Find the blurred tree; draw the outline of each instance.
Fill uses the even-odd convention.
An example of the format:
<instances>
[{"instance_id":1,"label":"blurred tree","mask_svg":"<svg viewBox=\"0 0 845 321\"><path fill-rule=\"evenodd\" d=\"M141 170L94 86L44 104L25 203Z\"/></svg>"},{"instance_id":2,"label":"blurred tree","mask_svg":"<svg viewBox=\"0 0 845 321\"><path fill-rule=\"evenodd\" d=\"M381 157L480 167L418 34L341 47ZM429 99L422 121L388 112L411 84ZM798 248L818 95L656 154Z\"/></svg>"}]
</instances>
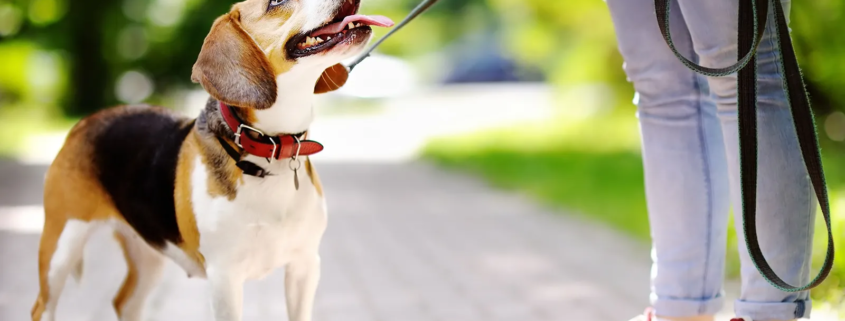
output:
<instances>
[{"instance_id":1,"label":"blurred tree","mask_svg":"<svg viewBox=\"0 0 845 321\"><path fill-rule=\"evenodd\" d=\"M71 61L70 74L72 89L68 91L70 98L69 102L66 106L66 113L71 116L83 116L96 111L111 103L108 90L112 87L109 80L109 67L106 60L102 58L104 39L104 31L107 27L106 21L108 9L113 5L114 1L82 0L69 1L69 8L66 20L67 28L65 29L70 40L67 47Z\"/></svg>"},{"instance_id":2,"label":"blurred tree","mask_svg":"<svg viewBox=\"0 0 845 321\"><path fill-rule=\"evenodd\" d=\"M815 108L823 112L835 110L845 111L845 91L840 90L845 87L845 66L842 62L845 57L845 37L840 36L845 28L845 2L838 0L816 0L814 1L793 1L790 18L790 26L792 30L793 39L801 66L810 91Z\"/></svg>"},{"instance_id":3,"label":"blurred tree","mask_svg":"<svg viewBox=\"0 0 845 321\"><path fill-rule=\"evenodd\" d=\"M107 1L85 0L0 0L0 53L24 54L21 48L28 48L29 61L45 52L52 53L62 61L56 84L69 83L62 98L44 105L59 105L66 115L83 115L126 99L114 93L126 73L131 71L148 78L154 89L152 99L171 90L190 86L190 71L213 20L228 11L234 0L125 0ZM630 90L621 67L622 61L616 49L614 34L605 2L596 0L561 1L557 0L443 0L382 47L382 52L411 59L429 57L435 52L454 65L461 63L451 58L448 44L462 44L469 33L497 40L498 48L521 72L542 71L542 78L562 86L595 83L608 84L622 92ZM845 65L838 63L845 55L845 38L837 36L845 21L845 3L837 0L819 0L793 2L792 21L796 45L816 106L827 112L831 105L845 111L845 93L840 90L845 84ZM14 100L24 96L17 88L34 88L32 72L27 66L7 66L16 72L0 75L0 101ZM397 21L418 4L418 0L364 0L363 9L369 13L383 14ZM443 69L450 65L439 63L435 69Z\"/></svg>"}]
</instances>

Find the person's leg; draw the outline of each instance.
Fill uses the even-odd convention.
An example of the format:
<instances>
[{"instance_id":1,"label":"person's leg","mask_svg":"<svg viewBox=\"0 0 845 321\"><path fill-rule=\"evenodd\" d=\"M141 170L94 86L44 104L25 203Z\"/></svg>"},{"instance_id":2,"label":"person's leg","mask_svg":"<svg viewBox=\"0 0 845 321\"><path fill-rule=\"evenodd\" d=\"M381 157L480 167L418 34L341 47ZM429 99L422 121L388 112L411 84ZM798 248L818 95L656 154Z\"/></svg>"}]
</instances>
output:
<instances>
[{"instance_id":1,"label":"person's leg","mask_svg":"<svg viewBox=\"0 0 845 321\"><path fill-rule=\"evenodd\" d=\"M619 49L625 60L625 70L637 93L638 116L641 130L647 201L653 245L653 255L651 301L657 317L674 318L706 316L703 320L709 320L722 307L722 288L729 203L727 171L722 134L714 103L710 99L705 78L687 69L670 51L661 36L655 20L653 2L649 0L607 0L616 30ZM675 42L680 50L693 60L695 55L685 22L679 11L675 10L672 19L672 28Z\"/></svg>"},{"instance_id":2,"label":"person's leg","mask_svg":"<svg viewBox=\"0 0 845 321\"><path fill-rule=\"evenodd\" d=\"M763 252L775 271L790 283L795 285L808 283L814 213L816 203L799 149L790 111L782 86L781 73L775 42L773 16L770 12L767 33L760 46L758 62L758 126L759 154L757 215L759 239ZM706 1L682 1L680 5L690 30L691 36L702 65L724 67L736 61L736 20L737 0L710 0ZM736 315L750 317L754 320L787 320L809 316L810 307L808 292L786 293L776 289L763 279L751 261L747 251L743 236L739 234L739 249L742 266L742 293L735 306ZM729 77L709 78L710 88L717 103L727 146L732 201L737 219L735 223L738 231L742 230L739 169L737 115L736 104L736 74ZM789 12L789 1L783 1L785 12Z\"/></svg>"}]
</instances>

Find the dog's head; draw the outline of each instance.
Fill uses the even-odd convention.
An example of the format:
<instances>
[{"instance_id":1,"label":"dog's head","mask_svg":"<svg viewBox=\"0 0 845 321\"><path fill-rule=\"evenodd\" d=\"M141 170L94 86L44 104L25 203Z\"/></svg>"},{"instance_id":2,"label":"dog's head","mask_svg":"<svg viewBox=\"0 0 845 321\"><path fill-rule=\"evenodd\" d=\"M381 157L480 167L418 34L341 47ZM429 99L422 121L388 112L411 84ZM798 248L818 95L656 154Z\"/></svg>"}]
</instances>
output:
<instances>
[{"instance_id":1,"label":"dog's head","mask_svg":"<svg viewBox=\"0 0 845 321\"><path fill-rule=\"evenodd\" d=\"M277 77L299 77L312 71L317 75L323 73L315 85L315 92L320 93L337 89L338 85L332 83L334 78L345 77L345 69L337 63L361 52L372 36L371 26L391 26L392 22L385 17L357 15L361 0L247 0L234 5L229 13L217 19L205 40L197 62L193 67L192 80L201 83L211 96L229 105L262 109L270 108L276 100L277 90ZM295 68L298 72L290 72Z\"/></svg>"}]
</instances>

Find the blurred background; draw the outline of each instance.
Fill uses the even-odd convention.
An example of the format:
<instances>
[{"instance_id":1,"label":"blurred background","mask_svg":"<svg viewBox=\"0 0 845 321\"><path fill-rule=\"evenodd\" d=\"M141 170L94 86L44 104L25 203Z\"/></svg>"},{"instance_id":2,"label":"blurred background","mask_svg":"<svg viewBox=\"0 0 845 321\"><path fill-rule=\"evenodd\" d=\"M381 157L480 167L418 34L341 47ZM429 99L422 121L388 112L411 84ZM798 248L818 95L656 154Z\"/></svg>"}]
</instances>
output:
<instances>
[{"instance_id":1,"label":"blurred background","mask_svg":"<svg viewBox=\"0 0 845 321\"><path fill-rule=\"evenodd\" d=\"M326 181L338 218L328 233L326 261L345 259L338 265L361 264L357 273L330 267L317 309L347 316L359 313L362 320L466 320L504 315L521 320L537 320L576 315L579 320L622 320L647 304L648 228L632 85L627 83L606 4L599 0L444 0L386 43L356 70L343 90L320 97L313 133L328 149L313 158L328 171ZM40 197L43 172L59 148L68 129L83 116L112 105L141 102L166 106L195 117L208 95L190 80L191 68L214 18L228 11L232 0L0 0L0 258L0 320L23 320L35 294L35 256L41 216ZM838 244L845 244L845 66L845 37L838 36L845 24L845 3L835 0L793 1L791 17L794 41L812 98L824 155ZM839 255L830 279L813 294L818 310L834 315L845 311L845 255ZM362 12L386 15L399 22L418 2L414 0L364 0ZM356 248L331 247L363 235L362 231L404 230L421 231L416 241L400 236L373 238ZM78 313L78 320L102 320L113 288L94 293L104 300L89 307L98 314ZM728 249L729 291L737 278L736 239L732 231ZM205 296L201 286L174 278L158 292L192 289L197 296ZM260 319L284 312L283 301L275 301L273 310L257 303L248 317ZM429 272L441 290L421 290L413 285ZM384 246L386 240L396 245L391 259L374 255L375 245ZM401 255L415 248L434 256L423 263ZM617 312L609 312L599 304L606 296L615 296ZM475 295L507 292L500 304ZM819 265L825 242L818 232L815 267ZM383 299L401 283L402 300ZM86 301L77 297L67 310L82 311ZM160 311L179 306L159 298ZM392 211L385 208L384 197L399 202ZM428 267L413 275L404 265ZM375 273L389 265L401 273ZM318 312L318 319L331 321L333 314ZM154 319L171 320L170 314L161 311ZM461 284L476 275L480 284ZM435 221L460 229L447 231ZM505 285L489 286L504 279L512 280Z\"/></svg>"}]
</instances>

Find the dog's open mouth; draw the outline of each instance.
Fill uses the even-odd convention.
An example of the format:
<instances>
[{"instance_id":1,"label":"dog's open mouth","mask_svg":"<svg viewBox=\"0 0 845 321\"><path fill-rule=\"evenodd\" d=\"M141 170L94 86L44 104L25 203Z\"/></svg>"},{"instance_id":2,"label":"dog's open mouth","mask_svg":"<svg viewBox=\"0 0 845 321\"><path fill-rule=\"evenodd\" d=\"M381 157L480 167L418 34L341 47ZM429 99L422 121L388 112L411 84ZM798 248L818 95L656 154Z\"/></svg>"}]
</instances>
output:
<instances>
[{"instance_id":1,"label":"dog's open mouth","mask_svg":"<svg viewBox=\"0 0 845 321\"><path fill-rule=\"evenodd\" d=\"M286 46L290 57L295 58L300 58L312 55L329 50L339 44L345 42L349 43L357 41L362 41L366 39L365 35L369 34L372 30L371 26L386 27L391 27L395 23L390 19L383 16L369 16L356 14L358 9L356 5L344 5L339 11L338 15L330 22L321 27L300 34L291 38Z\"/></svg>"}]
</instances>

